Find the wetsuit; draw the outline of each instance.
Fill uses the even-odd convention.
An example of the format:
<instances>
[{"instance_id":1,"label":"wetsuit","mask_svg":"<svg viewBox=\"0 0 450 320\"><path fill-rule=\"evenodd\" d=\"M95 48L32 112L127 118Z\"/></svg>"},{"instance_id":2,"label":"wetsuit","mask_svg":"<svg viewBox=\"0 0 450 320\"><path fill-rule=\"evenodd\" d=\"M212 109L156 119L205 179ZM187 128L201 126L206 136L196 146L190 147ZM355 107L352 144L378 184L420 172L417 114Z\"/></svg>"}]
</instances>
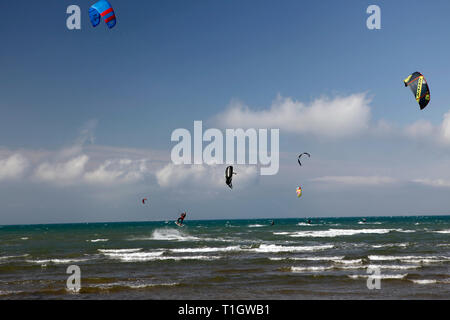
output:
<instances>
[{"instance_id":1,"label":"wetsuit","mask_svg":"<svg viewBox=\"0 0 450 320\"><path fill-rule=\"evenodd\" d=\"M184 212L182 215L181 213L181 215L177 220L177 221L179 224L183 224L183 221L186 215Z\"/></svg>"}]
</instances>

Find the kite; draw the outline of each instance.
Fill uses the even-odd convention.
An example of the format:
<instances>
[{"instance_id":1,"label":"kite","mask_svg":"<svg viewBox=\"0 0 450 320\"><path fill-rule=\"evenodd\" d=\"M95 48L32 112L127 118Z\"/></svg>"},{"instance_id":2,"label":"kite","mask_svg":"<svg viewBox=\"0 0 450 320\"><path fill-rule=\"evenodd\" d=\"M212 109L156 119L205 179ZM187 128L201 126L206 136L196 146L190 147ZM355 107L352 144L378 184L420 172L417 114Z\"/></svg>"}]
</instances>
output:
<instances>
[{"instance_id":1,"label":"kite","mask_svg":"<svg viewBox=\"0 0 450 320\"><path fill-rule=\"evenodd\" d=\"M302 194L302 189L300 186L296 189L297 197L300 198Z\"/></svg>"},{"instance_id":2,"label":"kite","mask_svg":"<svg viewBox=\"0 0 450 320\"><path fill-rule=\"evenodd\" d=\"M409 86L416 100L419 105L421 110L422 110L427 106L430 101L430 92L429 87L426 80L423 75L419 72L415 72L407 77L404 81L404 87Z\"/></svg>"},{"instance_id":3,"label":"kite","mask_svg":"<svg viewBox=\"0 0 450 320\"><path fill-rule=\"evenodd\" d=\"M235 174L237 173L233 172L233 166L228 166L225 171L225 180L226 184L230 187L230 189L234 188L232 186L232 183L233 175L237 175Z\"/></svg>"},{"instance_id":4,"label":"kite","mask_svg":"<svg viewBox=\"0 0 450 320\"><path fill-rule=\"evenodd\" d=\"M113 9L111 5L108 1L104 0L101 0L96 3L90 7L89 12L89 16L93 27L95 27L99 24L102 17L110 29L114 27L116 24L116 17Z\"/></svg>"},{"instance_id":5,"label":"kite","mask_svg":"<svg viewBox=\"0 0 450 320\"><path fill-rule=\"evenodd\" d=\"M306 156L310 157L310 154L306 152L303 153L298 156L298 162L301 167L302 165L301 163L300 160L303 155L308 155Z\"/></svg>"}]
</instances>

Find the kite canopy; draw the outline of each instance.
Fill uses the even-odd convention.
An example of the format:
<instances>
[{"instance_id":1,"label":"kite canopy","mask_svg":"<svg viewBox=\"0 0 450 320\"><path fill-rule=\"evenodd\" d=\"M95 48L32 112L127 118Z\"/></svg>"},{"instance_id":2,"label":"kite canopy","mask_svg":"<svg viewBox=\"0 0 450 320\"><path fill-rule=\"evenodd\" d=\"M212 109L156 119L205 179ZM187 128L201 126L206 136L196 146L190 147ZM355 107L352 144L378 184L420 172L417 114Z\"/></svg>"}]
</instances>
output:
<instances>
[{"instance_id":1,"label":"kite canopy","mask_svg":"<svg viewBox=\"0 0 450 320\"><path fill-rule=\"evenodd\" d=\"M93 27L95 27L99 24L102 17L109 28L113 28L116 24L116 17L113 9L109 2L105 0L101 0L96 3L90 7L89 12L89 16Z\"/></svg>"},{"instance_id":2,"label":"kite canopy","mask_svg":"<svg viewBox=\"0 0 450 320\"><path fill-rule=\"evenodd\" d=\"M147 198L143 198L142 200L142 204L146 204L145 203L147 200Z\"/></svg>"},{"instance_id":3,"label":"kite canopy","mask_svg":"<svg viewBox=\"0 0 450 320\"><path fill-rule=\"evenodd\" d=\"M306 152L303 153L298 156L298 162L301 167L302 165L301 163L300 160L303 155L308 155L306 156L310 157L310 154Z\"/></svg>"},{"instance_id":4,"label":"kite canopy","mask_svg":"<svg viewBox=\"0 0 450 320\"><path fill-rule=\"evenodd\" d=\"M228 166L225 171L225 181L228 186L232 189L232 182L233 174L237 174L234 172L233 171L233 166Z\"/></svg>"},{"instance_id":5,"label":"kite canopy","mask_svg":"<svg viewBox=\"0 0 450 320\"><path fill-rule=\"evenodd\" d=\"M302 189L300 186L296 189L297 197L300 198L302 194Z\"/></svg>"},{"instance_id":6,"label":"kite canopy","mask_svg":"<svg viewBox=\"0 0 450 320\"><path fill-rule=\"evenodd\" d=\"M419 72L415 72L407 77L404 81L404 87L409 86L416 100L420 106L421 111L427 106L430 101L430 91L426 80L423 75Z\"/></svg>"}]
</instances>

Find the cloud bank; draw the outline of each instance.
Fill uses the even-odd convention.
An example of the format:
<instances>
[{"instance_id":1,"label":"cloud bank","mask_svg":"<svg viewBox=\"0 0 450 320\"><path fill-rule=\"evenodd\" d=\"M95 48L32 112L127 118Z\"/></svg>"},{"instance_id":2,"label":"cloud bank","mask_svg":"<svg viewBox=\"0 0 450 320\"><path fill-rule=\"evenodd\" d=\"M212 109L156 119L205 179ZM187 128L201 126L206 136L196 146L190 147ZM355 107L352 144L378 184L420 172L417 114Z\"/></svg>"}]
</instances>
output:
<instances>
[{"instance_id":1,"label":"cloud bank","mask_svg":"<svg viewBox=\"0 0 450 320\"><path fill-rule=\"evenodd\" d=\"M450 180L442 179L414 179L413 182L427 186L445 188L449 188L450 186Z\"/></svg>"},{"instance_id":2,"label":"cloud bank","mask_svg":"<svg viewBox=\"0 0 450 320\"><path fill-rule=\"evenodd\" d=\"M225 182L223 166L213 165L193 165L189 166L185 165L175 165L171 163L168 164L160 170L156 172L157 182L162 187L191 186L200 186L206 188L222 188L226 187ZM234 177L234 181L239 181L239 186L245 186L256 180L258 174L256 166L234 166L234 170L238 174Z\"/></svg>"},{"instance_id":3,"label":"cloud bank","mask_svg":"<svg viewBox=\"0 0 450 320\"><path fill-rule=\"evenodd\" d=\"M398 181L394 178L382 176L325 176L311 179L310 181L317 182L326 183L330 183L343 185L358 186L379 186L394 183Z\"/></svg>"},{"instance_id":4,"label":"cloud bank","mask_svg":"<svg viewBox=\"0 0 450 320\"><path fill-rule=\"evenodd\" d=\"M20 154L14 154L4 159L0 159L0 181L5 180L12 180L20 178L22 176L29 165L28 161L25 157Z\"/></svg>"},{"instance_id":5,"label":"cloud bank","mask_svg":"<svg viewBox=\"0 0 450 320\"><path fill-rule=\"evenodd\" d=\"M133 183L143 180L148 172L145 159L140 160L122 159L112 159L106 160L93 170L87 170L87 165L90 159L85 153L68 160L60 162L45 162L39 165L35 170L33 178L37 181L51 183L57 185L90 184L93 185L113 185Z\"/></svg>"},{"instance_id":6,"label":"cloud bank","mask_svg":"<svg viewBox=\"0 0 450 320\"><path fill-rule=\"evenodd\" d=\"M420 120L405 127L404 130L404 134L408 137L412 139L418 140L431 141L442 146L450 146L450 111L444 114L442 122L438 125L434 125L429 121L424 120Z\"/></svg>"},{"instance_id":7,"label":"cloud bank","mask_svg":"<svg viewBox=\"0 0 450 320\"><path fill-rule=\"evenodd\" d=\"M260 111L251 109L247 106L241 103L237 102L232 103L224 113L218 115L215 120L222 125L231 128L278 128L285 132L307 134L312 134L321 137L343 137L353 135L368 129L370 117L370 101L364 93L350 95L345 97L336 97L332 99L326 98L318 98L308 105L290 98L284 98L280 96L275 100L269 109Z\"/></svg>"}]
</instances>

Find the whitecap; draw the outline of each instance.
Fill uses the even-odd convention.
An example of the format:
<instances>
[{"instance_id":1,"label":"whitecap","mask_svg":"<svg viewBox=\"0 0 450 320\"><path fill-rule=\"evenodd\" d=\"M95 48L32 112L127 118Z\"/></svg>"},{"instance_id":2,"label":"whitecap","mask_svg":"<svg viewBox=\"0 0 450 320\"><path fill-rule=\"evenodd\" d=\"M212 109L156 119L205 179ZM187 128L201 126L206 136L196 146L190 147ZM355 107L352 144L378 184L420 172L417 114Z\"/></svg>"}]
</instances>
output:
<instances>
[{"instance_id":1,"label":"whitecap","mask_svg":"<svg viewBox=\"0 0 450 320\"><path fill-rule=\"evenodd\" d=\"M393 261L397 260L405 262L411 262L418 261L420 260L429 262L434 261L445 260L449 260L450 258L449 257L437 256L394 256L374 255L369 255L368 258L373 261Z\"/></svg>"},{"instance_id":2,"label":"whitecap","mask_svg":"<svg viewBox=\"0 0 450 320\"><path fill-rule=\"evenodd\" d=\"M146 261L150 260L155 257L160 256L165 252L162 251L159 251L155 252L132 252L110 253L104 253L104 255L112 259L115 259L123 261Z\"/></svg>"},{"instance_id":3,"label":"whitecap","mask_svg":"<svg viewBox=\"0 0 450 320\"><path fill-rule=\"evenodd\" d=\"M329 270L333 268L334 267L324 266L320 266L302 267L294 267L294 266L290 268L292 272L319 272Z\"/></svg>"},{"instance_id":4,"label":"whitecap","mask_svg":"<svg viewBox=\"0 0 450 320\"><path fill-rule=\"evenodd\" d=\"M202 240L198 238L188 235L184 233L179 230L171 228L161 228L153 231L151 237L132 238L127 240L158 240L162 241L166 240L171 241L185 241Z\"/></svg>"},{"instance_id":5,"label":"whitecap","mask_svg":"<svg viewBox=\"0 0 450 320\"><path fill-rule=\"evenodd\" d=\"M123 262L146 262L150 261L171 260L179 261L182 260L211 260L220 259L220 256L206 256L202 255L194 256L163 256L163 251L158 252L140 252L136 253L116 254L106 254L109 258L119 260Z\"/></svg>"},{"instance_id":6,"label":"whitecap","mask_svg":"<svg viewBox=\"0 0 450 320\"><path fill-rule=\"evenodd\" d=\"M131 249L98 249L99 252L104 253L113 253L111 254L120 253L132 253L137 252L142 250L142 248L133 248Z\"/></svg>"},{"instance_id":7,"label":"whitecap","mask_svg":"<svg viewBox=\"0 0 450 320\"><path fill-rule=\"evenodd\" d=\"M366 267L369 268L373 268L383 270L381 269L397 270L401 270L416 269L421 267L417 265L370 265Z\"/></svg>"},{"instance_id":8,"label":"whitecap","mask_svg":"<svg viewBox=\"0 0 450 320\"><path fill-rule=\"evenodd\" d=\"M276 253L281 252L298 252L319 251L333 248L335 246L331 245L327 245L307 246L286 246L272 245L274 244L268 245L262 244L257 248L253 248L250 250L257 252L263 253L276 252Z\"/></svg>"},{"instance_id":9,"label":"whitecap","mask_svg":"<svg viewBox=\"0 0 450 320\"><path fill-rule=\"evenodd\" d=\"M238 251L242 250L241 247L237 246L231 246L229 247L215 247L217 248L212 247L194 248L186 248L172 249L168 249L172 252L179 253L187 253L206 252L221 252Z\"/></svg>"},{"instance_id":10,"label":"whitecap","mask_svg":"<svg viewBox=\"0 0 450 320\"><path fill-rule=\"evenodd\" d=\"M330 261L342 259L345 257L343 256L332 256L330 257L269 257L270 260L278 261L283 260L289 260L308 261Z\"/></svg>"},{"instance_id":11,"label":"whitecap","mask_svg":"<svg viewBox=\"0 0 450 320\"><path fill-rule=\"evenodd\" d=\"M3 260L12 259L25 257L30 255L28 254L22 254L24 255L20 255L6 256L0 256L0 260Z\"/></svg>"},{"instance_id":12,"label":"whitecap","mask_svg":"<svg viewBox=\"0 0 450 320\"><path fill-rule=\"evenodd\" d=\"M437 280L428 280L424 279L422 280L410 280L414 283L423 285L426 284L433 284L437 283Z\"/></svg>"},{"instance_id":13,"label":"whitecap","mask_svg":"<svg viewBox=\"0 0 450 320\"><path fill-rule=\"evenodd\" d=\"M409 274L392 274L390 275L348 275L348 277L352 279L367 278L370 276L371 279L403 279Z\"/></svg>"},{"instance_id":14,"label":"whitecap","mask_svg":"<svg viewBox=\"0 0 450 320\"><path fill-rule=\"evenodd\" d=\"M406 247L410 244L408 243L387 243L389 244L372 245L373 248L377 248L392 247Z\"/></svg>"},{"instance_id":15,"label":"whitecap","mask_svg":"<svg viewBox=\"0 0 450 320\"><path fill-rule=\"evenodd\" d=\"M360 234L383 234L391 232L397 229L328 229L330 230L314 231L303 231L291 232L290 235L292 237L331 237L346 236L350 236Z\"/></svg>"},{"instance_id":16,"label":"whitecap","mask_svg":"<svg viewBox=\"0 0 450 320\"><path fill-rule=\"evenodd\" d=\"M450 233L450 229L445 230L433 231L434 233L449 234Z\"/></svg>"},{"instance_id":17,"label":"whitecap","mask_svg":"<svg viewBox=\"0 0 450 320\"><path fill-rule=\"evenodd\" d=\"M105 242L110 240L108 239L95 239L91 240L86 240L86 241L95 243L96 242Z\"/></svg>"},{"instance_id":18,"label":"whitecap","mask_svg":"<svg viewBox=\"0 0 450 320\"><path fill-rule=\"evenodd\" d=\"M343 259L336 259L331 261L335 262L333 263L346 264L361 264L363 263L362 259L345 260Z\"/></svg>"},{"instance_id":19,"label":"whitecap","mask_svg":"<svg viewBox=\"0 0 450 320\"><path fill-rule=\"evenodd\" d=\"M158 283L144 283L134 282L118 281L118 282L103 284L93 284L88 287L94 288L98 288L108 290L106 289L110 289L114 287L128 287L132 289L141 289L149 287L164 286L175 286L180 284L178 282Z\"/></svg>"},{"instance_id":20,"label":"whitecap","mask_svg":"<svg viewBox=\"0 0 450 320\"><path fill-rule=\"evenodd\" d=\"M31 263L40 264L44 266L45 266L50 263L53 264L66 264L80 262L88 261L90 259L43 259L41 260L26 260L26 262Z\"/></svg>"}]
</instances>

